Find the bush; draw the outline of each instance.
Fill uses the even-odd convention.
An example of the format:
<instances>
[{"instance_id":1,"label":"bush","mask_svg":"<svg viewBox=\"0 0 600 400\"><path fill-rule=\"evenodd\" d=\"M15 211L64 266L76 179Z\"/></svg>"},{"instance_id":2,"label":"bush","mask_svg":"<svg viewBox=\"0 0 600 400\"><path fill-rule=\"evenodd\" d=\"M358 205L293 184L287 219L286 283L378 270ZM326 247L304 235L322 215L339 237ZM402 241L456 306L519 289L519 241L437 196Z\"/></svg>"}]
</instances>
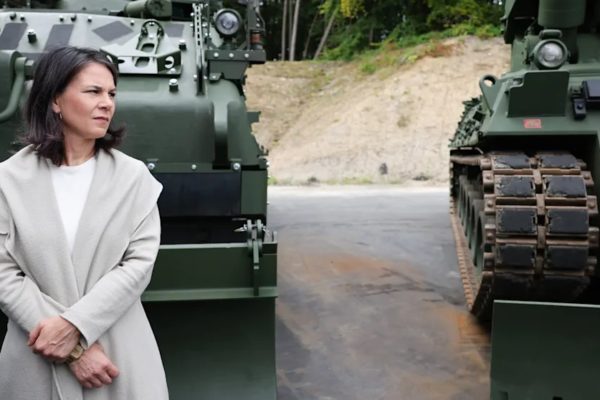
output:
<instances>
[{"instance_id":1,"label":"bush","mask_svg":"<svg viewBox=\"0 0 600 400\"><path fill-rule=\"evenodd\" d=\"M322 57L329 60L350 60L368 45L368 38L365 32L356 25L360 24L353 24L345 27L332 37L332 42L338 42L333 48L326 49Z\"/></svg>"},{"instance_id":2,"label":"bush","mask_svg":"<svg viewBox=\"0 0 600 400\"><path fill-rule=\"evenodd\" d=\"M377 68L377 66L373 63L368 61L360 65L360 71L365 74L370 75L376 72Z\"/></svg>"},{"instance_id":3,"label":"bush","mask_svg":"<svg viewBox=\"0 0 600 400\"><path fill-rule=\"evenodd\" d=\"M399 22L393 29L383 27L382 23L371 16L351 19L339 19L337 27L328 42L329 48L325 50L322 57L329 60L351 60L362 54L371 50L378 52L400 48L411 47L434 40L452 36L473 35L483 38L497 36L501 33L499 22L502 11L501 7L492 4L487 0L427 0L419 12L426 12L422 15L403 14L395 19ZM361 69L364 73L371 74L379 67L379 63L373 63L363 62ZM370 31L376 43L370 43Z\"/></svg>"},{"instance_id":4,"label":"bush","mask_svg":"<svg viewBox=\"0 0 600 400\"><path fill-rule=\"evenodd\" d=\"M453 1L432 1L434 4L426 20L430 29L435 30L440 30L447 29L453 26L466 24L468 26L478 27L486 25L498 25L502 12L500 7L493 5L486 1L478 0L455 0Z\"/></svg>"}]
</instances>

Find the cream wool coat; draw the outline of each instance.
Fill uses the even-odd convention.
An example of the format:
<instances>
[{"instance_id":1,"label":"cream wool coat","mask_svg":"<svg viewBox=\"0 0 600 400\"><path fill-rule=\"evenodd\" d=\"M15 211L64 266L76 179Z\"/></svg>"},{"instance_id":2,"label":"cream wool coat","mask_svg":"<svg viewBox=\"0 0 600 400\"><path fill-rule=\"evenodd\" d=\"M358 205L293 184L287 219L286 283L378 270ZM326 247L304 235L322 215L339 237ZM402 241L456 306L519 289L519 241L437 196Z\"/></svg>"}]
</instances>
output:
<instances>
[{"instance_id":1,"label":"cream wool coat","mask_svg":"<svg viewBox=\"0 0 600 400\"><path fill-rule=\"evenodd\" d=\"M160 222L156 203L162 187L151 175L142 163L116 150L98 152L95 172L76 236L72 255L69 251L50 176L50 161L36 155L30 145L0 165L0 308L9 318L7 333L0 355L0 400L168 400L165 376L156 342L141 304L140 296L149 282L160 239ZM85 346L98 341L121 373L111 384L98 389L83 389L66 365L54 364L33 353L26 344L29 332L43 319L60 314L80 329Z\"/></svg>"}]
</instances>

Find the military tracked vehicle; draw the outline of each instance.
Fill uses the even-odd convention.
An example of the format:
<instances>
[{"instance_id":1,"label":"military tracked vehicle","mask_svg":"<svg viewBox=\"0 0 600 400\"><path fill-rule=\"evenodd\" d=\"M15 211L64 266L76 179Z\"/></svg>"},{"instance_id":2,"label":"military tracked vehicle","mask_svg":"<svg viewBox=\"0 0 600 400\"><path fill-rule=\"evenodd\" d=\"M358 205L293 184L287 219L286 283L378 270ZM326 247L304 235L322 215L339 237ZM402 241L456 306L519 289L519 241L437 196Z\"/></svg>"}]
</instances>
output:
<instances>
[{"instance_id":1,"label":"military tracked vehicle","mask_svg":"<svg viewBox=\"0 0 600 400\"><path fill-rule=\"evenodd\" d=\"M505 42L511 45L511 68L501 77L487 75L480 79L481 96L465 102L465 109L450 145L450 175L453 224L459 252L459 262L468 306L473 314L485 320L490 318L494 299L565 302L575 303L592 300L600 271L597 266L598 228L597 182L600 178L600 149L599 144L600 110L600 2L593 0L508 0L503 19Z\"/></svg>"},{"instance_id":2,"label":"military tracked vehicle","mask_svg":"<svg viewBox=\"0 0 600 400\"><path fill-rule=\"evenodd\" d=\"M585 400L597 397L600 387L597 378L597 365L600 306L591 304L598 302L600 271L598 267L598 182L600 178L600 0L507 0L502 21L504 41L511 46L511 69L501 77L486 75L479 80L481 95L468 101L450 146L451 217L466 300L470 311L483 322L492 319L491 341L492 345L490 396L492 400L528 399Z\"/></svg>"},{"instance_id":3,"label":"military tracked vehicle","mask_svg":"<svg viewBox=\"0 0 600 400\"><path fill-rule=\"evenodd\" d=\"M22 130L21 107L28 93L36 60L51 47L69 45L100 49L119 69L116 124L125 123L129 132L121 150L143 161L164 187L159 203L163 230L162 241L152 280L142 297L163 358L172 399L274 399L276 395L275 355L276 240L267 229L267 158L252 134L251 123L258 121L258 113L246 110L244 90L246 69L253 64L265 63L266 56L262 44L265 28L257 0L241 0L237 2L144 0L145 1L0 1L0 72L0 159L5 159L20 147L14 136ZM5 319L0 324L0 341L4 340Z\"/></svg>"}]
</instances>

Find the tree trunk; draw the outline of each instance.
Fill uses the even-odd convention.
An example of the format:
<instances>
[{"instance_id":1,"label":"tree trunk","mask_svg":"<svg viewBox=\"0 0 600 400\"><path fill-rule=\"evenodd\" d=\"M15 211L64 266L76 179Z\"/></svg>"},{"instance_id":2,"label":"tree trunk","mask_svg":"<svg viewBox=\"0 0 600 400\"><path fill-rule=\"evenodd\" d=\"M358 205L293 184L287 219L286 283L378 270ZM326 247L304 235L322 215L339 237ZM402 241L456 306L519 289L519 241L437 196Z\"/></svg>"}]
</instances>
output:
<instances>
[{"instance_id":1,"label":"tree trunk","mask_svg":"<svg viewBox=\"0 0 600 400\"><path fill-rule=\"evenodd\" d=\"M327 25L314 56L313 59L317 59L320 55L324 47L328 37L334 21L336 16L338 12L338 8L336 8L332 14L329 20Z\"/></svg>"},{"instance_id":2,"label":"tree trunk","mask_svg":"<svg viewBox=\"0 0 600 400\"><path fill-rule=\"evenodd\" d=\"M290 40L292 36L293 20L293 12L294 0L288 0L288 12L287 10L288 19L287 23L288 31L287 35L288 39L288 61L289 59L289 50L290 52L289 45L289 40Z\"/></svg>"},{"instance_id":3,"label":"tree trunk","mask_svg":"<svg viewBox=\"0 0 600 400\"><path fill-rule=\"evenodd\" d=\"M282 13L282 21L281 44L281 60L285 62L286 52L286 44L287 22L287 16L288 0L284 0L283 2Z\"/></svg>"},{"instance_id":4,"label":"tree trunk","mask_svg":"<svg viewBox=\"0 0 600 400\"><path fill-rule=\"evenodd\" d=\"M300 6L301 0L296 0L293 19L293 25L290 46L290 61L295 61L295 54L297 34L298 29L298 25Z\"/></svg>"},{"instance_id":5,"label":"tree trunk","mask_svg":"<svg viewBox=\"0 0 600 400\"><path fill-rule=\"evenodd\" d=\"M320 13L315 11L315 15L311 23L305 42L304 49L302 55L302 59L306 59L308 55L309 46L310 44L310 40L317 20Z\"/></svg>"}]
</instances>

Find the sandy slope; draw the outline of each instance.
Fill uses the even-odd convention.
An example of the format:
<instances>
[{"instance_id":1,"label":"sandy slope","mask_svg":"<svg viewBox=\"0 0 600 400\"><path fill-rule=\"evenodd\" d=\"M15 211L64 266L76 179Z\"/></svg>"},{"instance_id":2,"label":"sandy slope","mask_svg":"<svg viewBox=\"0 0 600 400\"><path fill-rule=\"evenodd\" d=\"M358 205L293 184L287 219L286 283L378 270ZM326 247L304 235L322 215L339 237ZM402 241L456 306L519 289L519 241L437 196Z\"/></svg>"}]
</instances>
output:
<instances>
[{"instance_id":1,"label":"sandy slope","mask_svg":"<svg viewBox=\"0 0 600 400\"><path fill-rule=\"evenodd\" d=\"M337 183L400 183L425 182L429 184L443 183L447 180L448 138L452 136L463 107L462 101L479 94L478 81L481 76L488 73L499 75L509 67L509 48L499 39L487 40L469 37L447 40L441 44L441 50L411 63L405 63L395 68L382 69L371 75L361 73L357 64L299 62L295 63L271 63L250 69L247 94L249 108L262 110L261 122L254 126L259 142L269 149L272 175L278 183L303 183L310 181Z\"/></svg>"}]
</instances>

